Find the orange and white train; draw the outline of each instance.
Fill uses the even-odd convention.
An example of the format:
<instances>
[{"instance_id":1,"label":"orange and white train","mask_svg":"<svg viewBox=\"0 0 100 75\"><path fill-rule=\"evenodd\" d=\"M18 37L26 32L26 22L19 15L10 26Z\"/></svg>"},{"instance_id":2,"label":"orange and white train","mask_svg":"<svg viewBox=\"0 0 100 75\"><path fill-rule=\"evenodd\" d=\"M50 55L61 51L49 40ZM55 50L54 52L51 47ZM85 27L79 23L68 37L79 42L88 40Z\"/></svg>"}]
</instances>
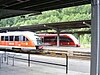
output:
<instances>
[{"instance_id":1,"label":"orange and white train","mask_svg":"<svg viewBox=\"0 0 100 75\"><path fill-rule=\"evenodd\" d=\"M16 31L14 32L0 33L0 48L7 49L14 49L27 50L35 50L33 51L37 50L36 51L42 50L43 46L42 47L42 42L41 38L34 33L35 32L25 31Z\"/></svg>"}]
</instances>

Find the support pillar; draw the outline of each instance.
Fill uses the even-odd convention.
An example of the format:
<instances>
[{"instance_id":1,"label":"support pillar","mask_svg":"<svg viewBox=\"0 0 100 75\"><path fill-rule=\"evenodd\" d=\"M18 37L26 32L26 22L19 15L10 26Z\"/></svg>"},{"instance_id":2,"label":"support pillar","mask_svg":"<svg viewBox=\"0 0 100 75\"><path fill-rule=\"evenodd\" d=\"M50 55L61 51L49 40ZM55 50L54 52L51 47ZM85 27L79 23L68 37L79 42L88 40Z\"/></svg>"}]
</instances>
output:
<instances>
[{"instance_id":1,"label":"support pillar","mask_svg":"<svg viewBox=\"0 0 100 75\"><path fill-rule=\"evenodd\" d=\"M91 23L92 21L91 29L92 37L91 41L92 39L91 50L91 68L90 75L100 75L100 0L90 0L92 1L91 5L92 3L92 18L91 16L92 20Z\"/></svg>"},{"instance_id":2,"label":"support pillar","mask_svg":"<svg viewBox=\"0 0 100 75\"><path fill-rule=\"evenodd\" d=\"M30 60L31 62L30 57L30 52L28 52L28 65L30 68Z\"/></svg>"},{"instance_id":3,"label":"support pillar","mask_svg":"<svg viewBox=\"0 0 100 75\"><path fill-rule=\"evenodd\" d=\"M61 46L60 45L60 42L59 44L60 40L59 41L60 37L60 30L58 28L57 33L57 47Z\"/></svg>"},{"instance_id":4,"label":"support pillar","mask_svg":"<svg viewBox=\"0 0 100 75\"><path fill-rule=\"evenodd\" d=\"M78 34L78 39L80 44L80 34Z\"/></svg>"}]
</instances>

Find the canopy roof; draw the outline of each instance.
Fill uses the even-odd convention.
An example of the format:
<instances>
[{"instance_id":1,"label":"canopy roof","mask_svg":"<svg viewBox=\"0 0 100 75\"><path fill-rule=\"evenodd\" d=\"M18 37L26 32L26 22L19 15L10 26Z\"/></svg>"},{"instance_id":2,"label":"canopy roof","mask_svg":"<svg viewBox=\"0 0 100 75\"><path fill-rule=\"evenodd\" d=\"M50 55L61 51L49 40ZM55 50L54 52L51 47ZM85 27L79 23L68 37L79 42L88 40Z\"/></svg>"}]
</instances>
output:
<instances>
[{"instance_id":1,"label":"canopy roof","mask_svg":"<svg viewBox=\"0 0 100 75\"><path fill-rule=\"evenodd\" d=\"M53 30L51 29L58 30L62 30L71 29L75 28L73 29L80 28L90 28L91 26L91 20L83 20L81 21L76 21L64 22L52 23L42 24L34 25L20 26L12 27L8 27L0 28L1 33L2 32L11 31L33 31L34 32L44 30L49 30L47 29Z\"/></svg>"},{"instance_id":2,"label":"canopy roof","mask_svg":"<svg viewBox=\"0 0 100 75\"><path fill-rule=\"evenodd\" d=\"M79 5L90 4L91 2L91 0L0 0L0 19L11 17L16 16L22 15L30 13L37 14L43 11L51 10L61 8L75 6Z\"/></svg>"}]
</instances>

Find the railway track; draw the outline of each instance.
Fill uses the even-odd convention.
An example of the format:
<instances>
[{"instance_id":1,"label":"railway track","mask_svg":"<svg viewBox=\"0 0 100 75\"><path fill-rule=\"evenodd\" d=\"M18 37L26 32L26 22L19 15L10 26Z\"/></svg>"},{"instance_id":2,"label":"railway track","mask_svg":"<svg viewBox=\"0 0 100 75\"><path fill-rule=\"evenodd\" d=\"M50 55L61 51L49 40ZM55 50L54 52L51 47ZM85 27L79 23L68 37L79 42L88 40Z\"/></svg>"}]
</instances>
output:
<instances>
[{"instance_id":1,"label":"railway track","mask_svg":"<svg viewBox=\"0 0 100 75\"><path fill-rule=\"evenodd\" d=\"M79 59L91 59L91 53L89 52L76 51L72 51L66 50L66 51L52 50L44 50L44 51L43 55L55 57L61 57L65 58L67 54L68 58Z\"/></svg>"},{"instance_id":2,"label":"railway track","mask_svg":"<svg viewBox=\"0 0 100 75\"><path fill-rule=\"evenodd\" d=\"M53 46L44 46L44 52L48 53L45 55L53 56L62 57L66 57L66 53L69 58L78 59L91 59L91 48L87 48L73 47L65 47L59 46L61 47Z\"/></svg>"},{"instance_id":3,"label":"railway track","mask_svg":"<svg viewBox=\"0 0 100 75\"><path fill-rule=\"evenodd\" d=\"M91 59L91 53L89 52L80 51L70 50L62 51L64 50L59 51L61 50L52 50L44 49L44 51L40 53L36 53L33 51L27 51L15 49L13 50L6 50L9 52L24 53L29 54L41 55L45 56L58 57L65 58L67 54L68 58L77 59L82 59L87 60ZM2 50L0 51L5 51L3 50Z\"/></svg>"}]
</instances>

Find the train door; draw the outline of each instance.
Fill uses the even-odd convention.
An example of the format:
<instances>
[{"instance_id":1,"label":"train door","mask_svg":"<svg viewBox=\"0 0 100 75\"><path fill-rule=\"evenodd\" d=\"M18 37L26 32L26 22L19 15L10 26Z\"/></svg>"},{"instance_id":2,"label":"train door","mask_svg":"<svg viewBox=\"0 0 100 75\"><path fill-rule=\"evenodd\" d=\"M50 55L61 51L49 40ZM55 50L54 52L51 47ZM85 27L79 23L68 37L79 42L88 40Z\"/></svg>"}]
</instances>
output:
<instances>
[{"instance_id":1,"label":"train door","mask_svg":"<svg viewBox=\"0 0 100 75\"><path fill-rule=\"evenodd\" d=\"M0 36L1 40L0 38L0 45L3 45L4 43L4 36Z\"/></svg>"},{"instance_id":2,"label":"train door","mask_svg":"<svg viewBox=\"0 0 100 75\"><path fill-rule=\"evenodd\" d=\"M5 46L5 48L8 48L8 36L4 36L0 37L3 38L2 43L3 46Z\"/></svg>"},{"instance_id":3,"label":"train door","mask_svg":"<svg viewBox=\"0 0 100 75\"><path fill-rule=\"evenodd\" d=\"M5 36L1 36L1 40L0 45L3 45L4 47L5 43Z\"/></svg>"},{"instance_id":4,"label":"train door","mask_svg":"<svg viewBox=\"0 0 100 75\"><path fill-rule=\"evenodd\" d=\"M9 46L15 46L14 40L14 36L9 36L8 38L9 40L9 44L8 42Z\"/></svg>"},{"instance_id":5,"label":"train door","mask_svg":"<svg viewBox=\"0 0 100 75\"><path fill-rule=\"evenodd\" d=\"M26 42L22 40L24 40L22 35L18 36L15 36L14 39L15 44L15 48L21 49L25 49L23 48L26 47Z\"/></svg>"},{"instance_id":6,"label":"train door","mask_svg":"<svg viewBox=\"0 0 100 75\"><path fill-rule=\"evenodd\" d=\"M5 43L7 47L8 45L8 36L5 36Z\"/></svg>"},{"instance_id":7,"label":"train door","mask_svg":"<svg viewBox=\"0 0 100 75\"><path fill-rule=\"evenodd\" d=\"M28 47L29 45L29 40L24 36L22 35L18 38L20 38L21 46L24 47Z\"/></svg>"},{"instance_id":8,"label":"train door","mask_svg":"<svg viewBox=\"0 0 100 75\"><path fill-rule=\"evenodd\" d=\"M19 39L19 36L14 36L14 39L15 47L18 48L21 46Z\"/></svg>"}]
</instances>

